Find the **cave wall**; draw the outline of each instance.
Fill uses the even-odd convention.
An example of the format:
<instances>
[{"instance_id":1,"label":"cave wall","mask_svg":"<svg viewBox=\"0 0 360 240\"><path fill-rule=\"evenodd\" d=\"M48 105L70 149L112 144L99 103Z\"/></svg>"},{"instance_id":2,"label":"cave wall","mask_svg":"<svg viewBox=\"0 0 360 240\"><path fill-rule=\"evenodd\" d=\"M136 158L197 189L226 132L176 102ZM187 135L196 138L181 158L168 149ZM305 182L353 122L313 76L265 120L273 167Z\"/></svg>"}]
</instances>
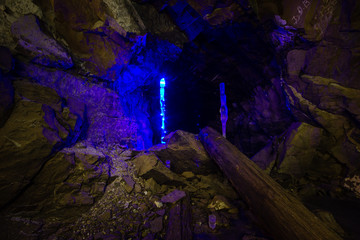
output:
<instances>
[{"instance_id":1,"label":"cave wall","mask_svg":"<svg viewBox=\"0 0 360 240\"><path fill-rule=\"evenodd\" d=\"M80 141L87 146L108 148L116 146L141 150L158 143L160 139L159 78L167 78L167 120L168 132L180 129L196 133L201 128L209 125L221 131L219 82L225 83L229 114L227 138L261 167L284 182L299 181L304 185L322 183L327 191L336 194L339 186L345 186L358 194L359 157L359 103L359 81L360 5L356 0L272 1L188 1L72 0L55 1L34 0L18 1L2 0L0 4L0 67L0 114L1 198L0 205L6 206L15 199L25 202L23 193L43 184L44 168L52 170L66 158L67 164L64 169L76 169L80 172L60 173L74 178L71 187L65 191L74 192L74 204L88 204L101 194L108 181L108 159L99 153L83 158L72 147ZM85 165L88 173L83 180L79 176ZM92 180L102 187L92 189ZM72 205L70 200L62 202L62 206ZM54 180L58 185L63 180Z\"/></svg>"}]
</instances>

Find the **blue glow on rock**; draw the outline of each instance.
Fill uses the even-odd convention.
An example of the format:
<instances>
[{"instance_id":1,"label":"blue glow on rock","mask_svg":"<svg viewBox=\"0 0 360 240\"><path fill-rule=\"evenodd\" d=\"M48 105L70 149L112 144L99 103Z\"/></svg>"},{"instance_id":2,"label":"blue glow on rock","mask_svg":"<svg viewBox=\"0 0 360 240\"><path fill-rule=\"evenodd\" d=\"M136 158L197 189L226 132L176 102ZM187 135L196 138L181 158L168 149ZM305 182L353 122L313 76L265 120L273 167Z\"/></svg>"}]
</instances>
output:
<instances>
[{"instance_id":1,"label":"blue glow on rock","mask_svg":"<svg viewBox=\"0 0 360 240\"><path fill-rule=\"evenodd\" d=\"M161 114L160 112L161 118L161 143L166 143L163 140L165 136L166 132L165 127L165 84L166 86L165 78L162 78L160 81L160 104Z\"/></svg>"}]
</instances>

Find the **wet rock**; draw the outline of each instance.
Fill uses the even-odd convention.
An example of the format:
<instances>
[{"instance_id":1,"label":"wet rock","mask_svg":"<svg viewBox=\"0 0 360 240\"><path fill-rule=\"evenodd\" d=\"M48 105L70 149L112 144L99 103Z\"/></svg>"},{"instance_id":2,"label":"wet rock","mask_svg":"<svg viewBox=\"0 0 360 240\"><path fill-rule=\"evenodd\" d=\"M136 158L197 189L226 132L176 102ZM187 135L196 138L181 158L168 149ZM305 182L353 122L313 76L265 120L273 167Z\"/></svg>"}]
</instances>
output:
<instances>
[{"instance_id":1,"label":"wet rock","mask_svg":"<svg viewBox=\"0 0 360 240\"><path fill-rule=\"evenodd\" d=\"M168 194L162 197L161 200L164 203L174 203L183 198L186 196L186 193L182 191L176 189L174 190Z\"/></svg>"},{"instance_id":2,"label":"wet rock","mask_svg":"<svg viewBox=\"0 0 360 240\"><path fill-rule=\"evenodd\" d=\"M167 136L165 141L167 142L165 147L159 146L151 149L164 163L168 160L170 160L170 169L176 173L180 174L187 171L190 171L196 174L208 174L217 170L214 162L210 158L199 140L197 140L195 135L181 130L177 130L176 132L171 133Z\"/></svg>"},{"instance_id":3,"label":"wet rock","mask_svg":"<svg viewBox=\"0 0 360 240\"><path fill-rule=\"evenodd\" d=\"M18 51L26 53L27 57L32 57L31 61L38 64L51 67L65 68L66 69L72 67L73 64L70 56L63 47L59 45L56 41L45 34L41 31L37 21L36 17L32 15L27 15L20 18L12 24L11 30L13 35L17 38L18 42Z\"/></svg>"}]
</instances>

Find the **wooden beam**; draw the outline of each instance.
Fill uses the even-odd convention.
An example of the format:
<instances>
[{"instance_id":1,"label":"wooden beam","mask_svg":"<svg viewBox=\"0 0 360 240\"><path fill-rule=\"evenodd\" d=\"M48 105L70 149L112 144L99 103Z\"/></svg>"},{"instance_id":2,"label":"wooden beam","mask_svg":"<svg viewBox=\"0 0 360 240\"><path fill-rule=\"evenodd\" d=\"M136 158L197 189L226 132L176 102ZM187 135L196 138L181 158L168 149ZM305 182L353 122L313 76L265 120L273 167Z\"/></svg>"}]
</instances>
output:
<instances>
[{"instance_id":1,"label":"wooden beam","mask_svg":"<svg viewBox=\"0 0 360 240\"><path fill-rule=\"evenodd\" d=\"M272 237L277 240L337 240L342 238L334 232L326 227L324 223L303 205L299 200L284 189L267 174L233 145L212 128L206 127L200 133L200 139L211 158L213 158L228 179L244 201L248 204L251 212L254 216L255 220L264 231Z\"/></svg>"},{"instance_id":2,"label":"wooden beam","mask_svg":"<svg viewBox=\"0 0 360 240\"><path fill-rule=\"evenodd\" d=\"M192 239L191 216L191 210L190 197L188 193L187 192L186 196L173 206L170 210L166 236L165 240L190 240Z\"/></svg>"}]
</instances>

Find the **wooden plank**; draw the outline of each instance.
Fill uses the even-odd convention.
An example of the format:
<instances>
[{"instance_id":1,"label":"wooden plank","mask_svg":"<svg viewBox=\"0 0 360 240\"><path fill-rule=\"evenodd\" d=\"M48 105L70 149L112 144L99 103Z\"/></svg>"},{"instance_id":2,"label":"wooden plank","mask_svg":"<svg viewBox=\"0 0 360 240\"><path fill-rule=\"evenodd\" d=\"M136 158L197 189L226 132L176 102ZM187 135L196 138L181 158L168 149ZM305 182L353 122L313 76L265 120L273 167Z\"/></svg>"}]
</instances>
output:
<instances>
[{"instance_id":1,"label":"wooden plank","mask_svg":"<svg viewBox=\"0 0 360 240\"><path fill-rule=\"evenodd\" d=\"M319 219L310 211L296 198L284 189L267 174L233 145L212 128L206 127L200 133L200 139L208 153L215 161L226 176L243 199L248 205L252 214L254 215L254 219L265 232L277 240L281 239L286 240L333 240L342 239L338 234L327 228L323 222Z\"/></svg>"},{"instance_id":2,"label":"wooden plank","mask_svg":"<svg viewBox=\"0 0 360 240\"><path fill-rule=\"evenodd\" d=\"M191 210L190 197L188 193L181 201L177 203L170 209L169 216L168 226L167 227L166 240L190 240L192 239L191 216Z\"/></svg>"}]
</instances>

